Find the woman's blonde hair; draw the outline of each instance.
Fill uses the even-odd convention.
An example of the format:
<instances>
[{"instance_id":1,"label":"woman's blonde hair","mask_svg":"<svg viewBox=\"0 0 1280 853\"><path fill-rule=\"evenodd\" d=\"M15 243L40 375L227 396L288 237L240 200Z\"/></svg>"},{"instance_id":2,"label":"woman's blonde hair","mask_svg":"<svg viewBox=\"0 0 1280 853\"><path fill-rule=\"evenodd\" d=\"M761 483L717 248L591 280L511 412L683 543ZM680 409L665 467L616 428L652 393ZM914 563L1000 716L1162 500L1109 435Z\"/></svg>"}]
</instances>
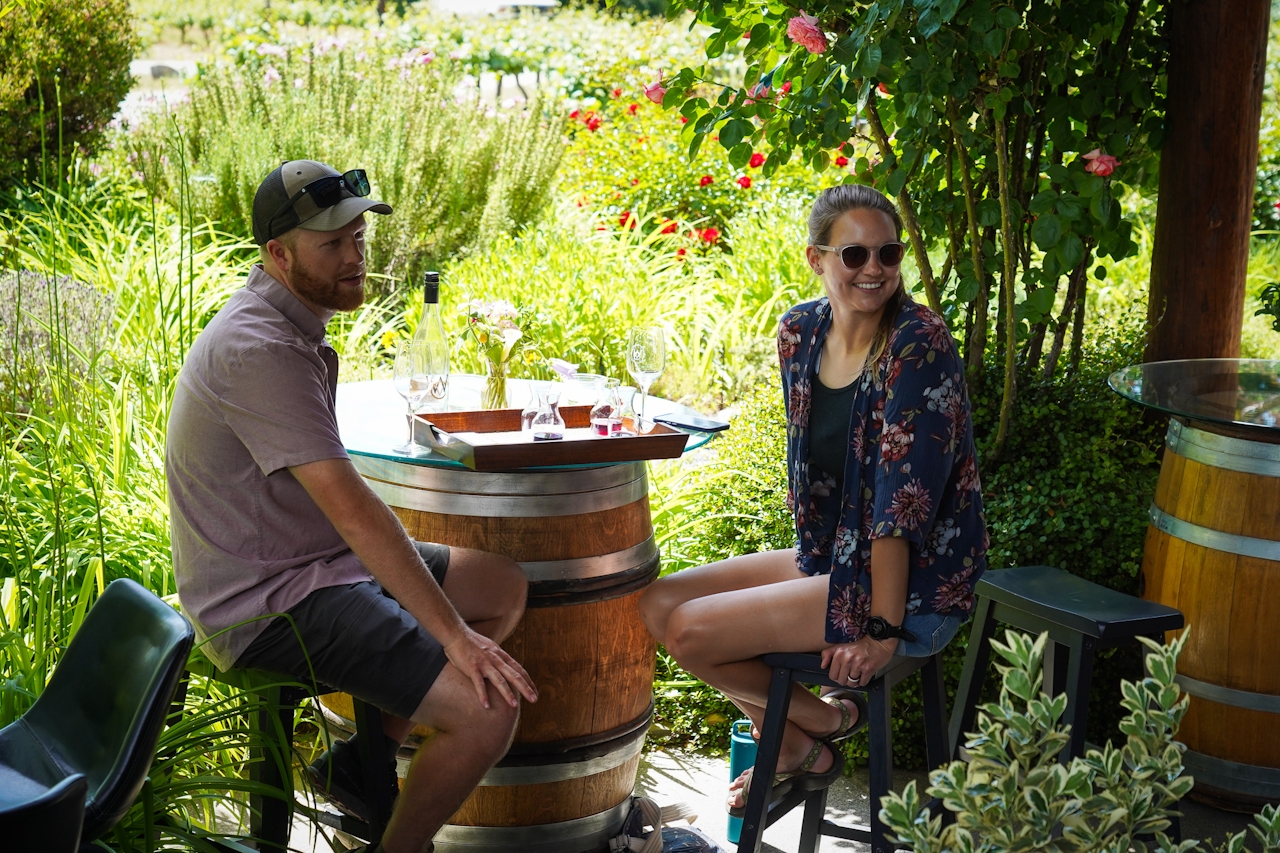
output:
<instances>
[{"instance_id":1,"label":"woman's blonde hair","mask_svg":"<svg viewBox=\"0 0 1280 853\"><path fill-rule=\"evenodd\" d=\"M836 221L847 212L864 209L877 210L889 217L894 227L897 240L901 241L904 226L896 206L882 193L868 186L853 184L840 184L822 191L813 204L808 223L810 245L829 245L831 231ZM879 380L879 362L887 348L897 315L905 301L911 301L906 292L905 282L900 275L899 286L886 304L863 366L870 365L873 378Z\"/></svg>"}]
</instances>

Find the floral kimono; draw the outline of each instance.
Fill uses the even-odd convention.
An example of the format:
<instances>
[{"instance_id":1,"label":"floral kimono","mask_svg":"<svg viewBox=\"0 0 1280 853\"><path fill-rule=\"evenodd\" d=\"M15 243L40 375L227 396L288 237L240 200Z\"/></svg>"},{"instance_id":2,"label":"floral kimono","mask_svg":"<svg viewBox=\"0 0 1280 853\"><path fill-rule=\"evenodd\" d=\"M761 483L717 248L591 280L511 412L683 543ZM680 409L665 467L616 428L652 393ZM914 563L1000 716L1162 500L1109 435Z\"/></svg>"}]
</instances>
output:
<instances>
[{"instance_id":1,"label":"floral kimono","mask_svg":"<svg viewBox=\"0 0 1280 853\"><path fill-rule=\"evenodd\" d=\"M780 320L778 343L787 416L788 504L796 519L798 568L809 575L831 573L825 635L831 643L853 642L863 636L871 602L871 539L896 535L910 540L907 614L967 612L974 606L973 588L985 568L988 543L963 366L944 321L927 307L904 300L877 371L864 370L855 392L842 490L820 470L809 471L810 409L818 361L833 316L826 297L791 309Z\"/></svg>"}]
</instances>

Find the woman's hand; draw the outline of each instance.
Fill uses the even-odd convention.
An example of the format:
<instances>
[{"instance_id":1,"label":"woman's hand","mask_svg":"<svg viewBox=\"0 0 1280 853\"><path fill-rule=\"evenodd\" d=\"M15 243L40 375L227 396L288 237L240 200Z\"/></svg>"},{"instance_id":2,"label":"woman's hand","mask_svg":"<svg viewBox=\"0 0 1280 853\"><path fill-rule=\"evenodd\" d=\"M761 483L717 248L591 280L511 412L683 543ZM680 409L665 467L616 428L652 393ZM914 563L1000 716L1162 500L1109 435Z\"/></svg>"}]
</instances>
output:
<instances>
[{"instance_id":1,"label":"woman's hand","mask_svg":"<svg viewBox=\"0 0 1280 853\"><path fill-rule=\"evenodd\" d=\"M856 687L865 687L878 671L890 661L896 649L898 639L894 638L887 641L879 641L865 636L855 642L836 645L823 650L821 654L823 668L828 670L828 675L835 683Z\"/></svg>"}]
</instances>

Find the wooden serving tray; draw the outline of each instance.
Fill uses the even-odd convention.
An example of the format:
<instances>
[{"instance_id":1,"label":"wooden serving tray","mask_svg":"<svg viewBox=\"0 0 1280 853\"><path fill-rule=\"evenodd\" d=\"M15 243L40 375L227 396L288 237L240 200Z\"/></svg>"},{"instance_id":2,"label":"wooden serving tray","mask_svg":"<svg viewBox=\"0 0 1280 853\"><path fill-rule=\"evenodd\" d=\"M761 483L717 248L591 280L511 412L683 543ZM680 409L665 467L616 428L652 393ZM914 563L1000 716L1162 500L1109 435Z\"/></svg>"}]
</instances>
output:
<instances>
[{"instance_id":1,"label":"wooden serving tray","mask_svg":"<svg viewBox=\"0 0 1280 853\"><path fill-rule=\"evenodd\" d=\"M565 437L558 441L534 441L532 432L520 429L521 410L452 411L418 415L415 421L415 438L437 453L457 461L476 471L496 471L535 467L604 463L680 457L689 438L688 434L659 423L644 435L597 436L589 424L591 406L566 406L559 410L566 423ZM623 427L635 429L629 419Z\"/></svg>"}]
</instances>

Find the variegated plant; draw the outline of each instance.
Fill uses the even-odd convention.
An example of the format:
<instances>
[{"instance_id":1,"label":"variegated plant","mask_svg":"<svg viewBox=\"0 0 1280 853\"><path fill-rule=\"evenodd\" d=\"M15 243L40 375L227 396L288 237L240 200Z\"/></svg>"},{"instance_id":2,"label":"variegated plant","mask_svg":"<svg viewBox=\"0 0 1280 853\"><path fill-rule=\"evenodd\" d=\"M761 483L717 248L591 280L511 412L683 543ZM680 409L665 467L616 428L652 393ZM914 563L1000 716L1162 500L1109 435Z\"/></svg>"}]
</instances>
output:
<instances>
[{"instance_id":1,"label":"variegated plant","mask_svg":"<svg viewBox=\"0 0 1280 853\"><path fill-rule=\"evenodd\" d=\"M1042 664L1047 635L1035 639L1009 630L1006 643L992 642L992 647L1010 665L998 667L1004 680L998 701L980 708L977 729L966 741L970 762L957 761L933 773L927 795L940 798L956 820L944 829L941 816L930 817L914 784L883 799L881 815L900 841L918 853L1008 853L1026 851L1121 853L1125 851L1180 853L1196 848L1197 841L1172 842L1166 834L1179 799L1192 788L1193 779L1183 773L1182 746L1172 741L1188 703L1174 682L1176 660L1184 641L1182 637L1166 647L1147 640L1149 675L1138 683L1123 682L1123 707L1129 712L1120 725L1126 741L1120 747L1109 745L1063 764L1060 754L1069 741L1069 726L1059 722L1068 705L1065 694L1052 698L1042 695Z\"/></svg>"}]
</instances>

